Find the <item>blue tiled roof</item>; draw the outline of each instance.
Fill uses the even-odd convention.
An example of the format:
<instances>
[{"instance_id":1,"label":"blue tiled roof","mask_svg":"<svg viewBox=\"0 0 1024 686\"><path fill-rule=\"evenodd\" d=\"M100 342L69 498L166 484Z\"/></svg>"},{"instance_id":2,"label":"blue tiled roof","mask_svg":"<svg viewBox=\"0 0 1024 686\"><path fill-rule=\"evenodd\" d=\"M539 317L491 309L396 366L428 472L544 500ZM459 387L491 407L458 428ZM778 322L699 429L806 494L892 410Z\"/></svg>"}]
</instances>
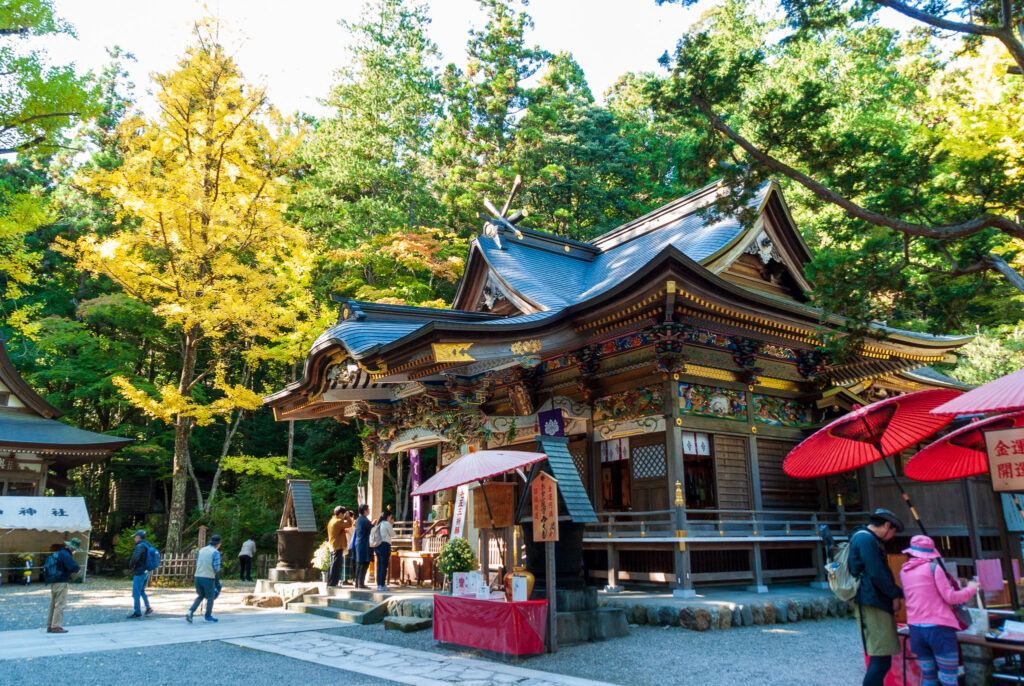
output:
<instances>
[{"instance_id":1,"label":"blue tiled roof","mask_svg":"<svg viewBox=\"0 0 1024 686\"><path fill-rule=\"evenodd\" d=\"M62 447L79 449L114 450L131 443L132 439L101 434L73 427L56 420L15 412L0 412L0 446L21 446L58 449Z\"/></svg>"},{"instance_id":2,"label":"blue tiled roof","mask_svg":"<svg viewBox=\"0 0 1024 686\"><path fill-rule=\"evenodd\" d=\"M351 354L358 356L378 345L384 345L399 339L426 325L424 321L382 321L376 322L370 321L346 320L337 324L321 334L313 345L314 349L331 340L339 341L344 344Z\"/></svg>"},{"instance_id":3,"label":"blue tiled roof","mask_svg":"<svg viewBox=\"0 0 1024 686\"><path fill-rule=\"evenodd\" d=\"M516 293L548 310L557 310L596 296L631 276L671 245L698 263L707 259L737 239L744 231L743 225L734 217L724 217L711 223L697 212L701 205L697 203L685 216L661 222L655 217L650 218L650 228L631 238L624 236L615 241L614 234L628 233L629 226L645 222L643 217L592 241L599 247L608 246L589 260L569 255L558 254L520 241L510 235L503 236L500 248L493 238L480 236L476 244L495 271ZM765 184L748 204L755 209L762 205L770 189L770 184Z\"/></svg>"}]
</instances>

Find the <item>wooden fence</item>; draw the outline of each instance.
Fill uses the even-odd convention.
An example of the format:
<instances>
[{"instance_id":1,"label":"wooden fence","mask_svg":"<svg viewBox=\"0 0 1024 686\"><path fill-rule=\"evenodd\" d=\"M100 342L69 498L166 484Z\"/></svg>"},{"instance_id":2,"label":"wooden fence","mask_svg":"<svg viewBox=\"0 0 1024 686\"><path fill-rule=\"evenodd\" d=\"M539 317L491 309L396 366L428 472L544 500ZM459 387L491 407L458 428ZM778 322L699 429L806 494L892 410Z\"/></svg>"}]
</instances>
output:
<instances>
[{"instance_id":1,"label":"wooden fence","mask_svg":"<svg viewBox=\"0 0 1024 686\"><path fill-rule=\"evenodd\" d=\"M158 568L150 573L150 583L165 583L188 582L194 579L197 552L193 550L187 553L172 555L163 555Z\"/></svg>"}]
</instances>

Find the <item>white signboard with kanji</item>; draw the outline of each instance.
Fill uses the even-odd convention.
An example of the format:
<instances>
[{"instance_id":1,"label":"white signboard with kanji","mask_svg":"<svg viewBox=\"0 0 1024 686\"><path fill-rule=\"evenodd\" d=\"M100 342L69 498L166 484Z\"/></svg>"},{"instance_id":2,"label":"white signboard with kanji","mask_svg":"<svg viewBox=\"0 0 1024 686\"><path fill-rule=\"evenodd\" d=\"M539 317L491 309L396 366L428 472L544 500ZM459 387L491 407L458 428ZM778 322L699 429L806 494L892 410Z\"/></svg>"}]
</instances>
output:
<instances>
[{"instance_id":1,"label":"white signboard with kanji","mask_svg":"<svg viewBox=\"0 0 1024 686\"><path fill-rule=\"evenodd\" d=\"M92 529L84 498L80 497L44 497L22 496L1 496L0 501L0 530L24 530L66 532L86 532Z\"/></svg>"},{"instance_id":2,"label":"white signboard with kanji","mask_svg":"<svg viewBox=\"0 0 1024 686\"><path fill-rule=\"evenodd\" d=\"M984 432L990 468L990 473L994 490L998 492L1013 491L1024 491L1024 427L988 431Z\"/></svg>"}]
</instances>

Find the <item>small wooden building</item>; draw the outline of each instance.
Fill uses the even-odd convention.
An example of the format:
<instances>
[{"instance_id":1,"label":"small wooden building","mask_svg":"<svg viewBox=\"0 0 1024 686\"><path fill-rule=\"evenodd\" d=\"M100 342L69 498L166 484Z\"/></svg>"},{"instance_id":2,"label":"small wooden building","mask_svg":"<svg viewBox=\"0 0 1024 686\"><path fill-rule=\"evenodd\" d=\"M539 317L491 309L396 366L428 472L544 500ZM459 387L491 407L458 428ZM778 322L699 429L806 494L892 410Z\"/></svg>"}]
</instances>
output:
<instances>
[{"instance_id":1,"label":"small wooden building","mask_svg":"<svg viewBox=\"0 0 1024 686\"><path fill-rule=\"evenodd\" d=\"M100 434L76 428L56 420L63 414L30 388L14 367L8 355L4 341L0 338L0 496L44 496L48 488L62 495L67 485L66 475L69 469L103 459L112 452L132 442L128 439Z\"/></svg>"},{"instance_id":2,"label":"small wooden building","mask_svg":"<svg viewBox=\"0 0 1024 686\"><path fill-rule=\"evenodd\" d=\"M713 184L585 243L491 219L471 244L464 275L451 310L373 304L338 298L341 318L313 344L300 380L265 398L278 420L361 417L372 430L366 449L377 459L436 444L443 464L457 457L465 444L534 449L543 433L538 413L561 411L568 450L599 521L585 526L585 573L613 587L626 583L659 584L688 591L696 584L744 583L762 590L771 581L820 578L816 525L848 530L873 507L884 506L910 517L888 481L872 468L838 478L798 481L782 473L783 457L807 433L857 404L915 390L959 385L928 366L956 361L952 352L971 337L926 335L877 325L852 360L838 365L819 346L844 321L809 305L804 267L812 256L793 223L779 186L766 184L748 206L755 220L743 224L734 216L709 221L702 211L728 190ZM963 485L908 485L928 525L965 564L973 554L996 548L997 514L978 497L976 541L969 541ZM379 509L380 469L372 467L371 506Z\"/></svg>"}]
</instances>

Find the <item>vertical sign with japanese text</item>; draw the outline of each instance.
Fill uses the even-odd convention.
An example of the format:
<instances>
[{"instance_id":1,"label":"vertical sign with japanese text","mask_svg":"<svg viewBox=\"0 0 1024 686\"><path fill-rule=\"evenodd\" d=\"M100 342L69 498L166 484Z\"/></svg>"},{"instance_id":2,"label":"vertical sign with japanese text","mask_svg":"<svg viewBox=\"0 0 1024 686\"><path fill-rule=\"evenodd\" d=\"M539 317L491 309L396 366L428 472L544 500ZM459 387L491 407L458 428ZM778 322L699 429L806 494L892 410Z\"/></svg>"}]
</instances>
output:
<instances>
[{"instance_id":1,"label":"vertical sign with japanese text","mask_svg":"<svg viewBox=\"0 0 1024 686\"><path fill-rule=\"evenodd\" d=\"M1011 491L1024 491L1024 427L988 431L984 433L993 487L994 491L1000 492Z\"/></svg>"},{"instance_id":2,"label":"vertical sign with japanese text","mask_svg":"<svg viewBox=\"0 0 1024 686\"><path fill-rule=\"evenodd\" d=\"M412 448L408 452L410 463L410 491L414 491L421 485L421 466L420 453L419 449ZM413 521L418 522L421 528L423 523L422 496L413 496Z\"/></svg>"},{"instance_id":3,"label":"vertical sign with japanese text","mask_svg":"<svg viewBox=\"0 0 1024 686\"><path fill-rule=\"evenodd\" d=\"M533 537L535 542L552 541L559 541L557 484L557 480L545 472L540 472L531 485L533 521Z\"/></svg>"},{"instance_id":4,"label":"vertical sign with japanese text","mask_svg":"<svg viewBox=\"0 0 1024 686\"><path fill-rule=\"evenodd\" d=\"M466 534L466 523L469 487L466 483L458 487L454 507L452 532L451 536L454 538L465 538Z\"/></svg>"}]
</instances>

